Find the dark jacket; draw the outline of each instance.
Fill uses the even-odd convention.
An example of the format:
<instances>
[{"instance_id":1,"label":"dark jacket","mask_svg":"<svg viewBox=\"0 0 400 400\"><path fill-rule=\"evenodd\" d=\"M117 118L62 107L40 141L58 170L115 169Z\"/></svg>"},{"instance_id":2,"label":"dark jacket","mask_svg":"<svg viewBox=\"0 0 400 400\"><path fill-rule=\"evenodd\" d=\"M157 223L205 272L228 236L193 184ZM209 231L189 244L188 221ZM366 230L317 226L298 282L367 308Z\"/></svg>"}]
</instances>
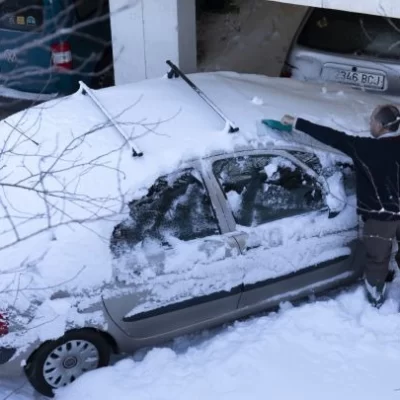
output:
<instances>
[{"instance_id":1,"label":"dark jacket","mask_svg":"<svg viewBox=\"0 0 400 400\"><path fill-rule=\"evenodd\" d=\"M321 142L339 150L351 157L355 166L357 198L357 211L364 219L389 220L400 220L400 137L395 136L383 137L379 139L351 136L339 131L326 127L314 124L306 120L300 118L296 120L295 129L311 136Z\"/></svg>"}]
</instances>

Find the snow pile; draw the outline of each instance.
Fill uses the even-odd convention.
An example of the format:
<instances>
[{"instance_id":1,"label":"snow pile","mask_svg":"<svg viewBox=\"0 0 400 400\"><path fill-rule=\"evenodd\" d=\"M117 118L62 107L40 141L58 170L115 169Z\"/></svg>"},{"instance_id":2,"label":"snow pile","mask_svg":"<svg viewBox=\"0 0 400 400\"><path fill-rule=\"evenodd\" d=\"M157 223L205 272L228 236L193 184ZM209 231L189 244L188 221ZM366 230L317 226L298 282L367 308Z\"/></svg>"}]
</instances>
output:
<instances>
[{"instance_id":1,"label":"snow pile","mask_svg":"<svg viewBox=\"0 0 400 400\"><path fill-rule=\"evenodd\" d=\"M178 338L172 346L152 349L146 354L139 352L134 358L121 361L114 366L88 373L70 386L57 392L56 398L61 400L80 399L90 400L115 399L200 400L233 400L247 398L264 400L266 396L276 399L286 399L329 400L357 398L365 400L380 398L387 400L398 399L400 384L398 373L400 358L400 344L398 336L400 329L400 317L398 310L400 290L398 282L391 288L389 301L378 311L367 304L362 288L358 288L339 295L336 299L329 299L292 308L290 304L284 304L279 312L233 324L215 334L204 332L190 338Z\"/></svg>"}]
</instances>

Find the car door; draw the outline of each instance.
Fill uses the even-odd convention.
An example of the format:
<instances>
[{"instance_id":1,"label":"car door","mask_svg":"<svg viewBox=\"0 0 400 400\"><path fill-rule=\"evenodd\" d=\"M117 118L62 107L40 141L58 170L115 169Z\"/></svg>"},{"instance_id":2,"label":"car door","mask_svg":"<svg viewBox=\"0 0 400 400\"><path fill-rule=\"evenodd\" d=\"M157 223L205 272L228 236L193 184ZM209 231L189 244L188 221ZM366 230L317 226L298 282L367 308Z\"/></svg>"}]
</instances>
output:
<instances>
[{"instance_id":1,"label":"car door","mask_svg":"<svg viewBox=\"0 0 400 400\"><path fill-rule=\"evenodd\" d=\"M284 293L291 292L294 297L307 287L316 287L326 281L352 276L357 272L351 271L358 240L358 234L355 197L340 199L337 195L338 190L329 190L329 182L341 185L340 176L333 176L328 179L319 176L304 164L286 152L249 152L239 156L218 159L213 162L213 172L224 192L233 217L234 235L240 245L243 256L242 266L245 271L240 307L246 307L273 299L291 298Z\"/></svg>"},{"instance_id":2,"label":"car door","mask_svg":"<svg viewBox=\"0 0 400 400\"><path fill-rule=\"evenodd\" d=\"M104 303L110 316L119 327L127 334L138 339L143 339L171 334L213 321L217 320L236 310L241 292L243 277L243 269L237 260L240 252L236 240L229 235L220 234L224 229L224 217L215 202L215 193L209 193L204 179L196 169L189 168L158 179L145 196L130 203L130 218L115 228L111 245L115 260L114 265L118 290L104 296Z\"/></svg>"}]
</instances>

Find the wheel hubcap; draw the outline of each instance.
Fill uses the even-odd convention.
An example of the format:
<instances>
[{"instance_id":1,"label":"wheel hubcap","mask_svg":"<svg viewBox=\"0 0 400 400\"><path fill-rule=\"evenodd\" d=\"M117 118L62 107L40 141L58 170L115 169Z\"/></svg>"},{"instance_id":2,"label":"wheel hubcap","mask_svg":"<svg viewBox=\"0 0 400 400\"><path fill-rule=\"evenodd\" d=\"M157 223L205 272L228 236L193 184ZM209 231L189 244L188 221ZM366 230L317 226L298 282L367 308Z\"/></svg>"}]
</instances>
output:
<instances>
[{"instance_id":1,"label":"wheel hubcap","mask_svg":"<svg viewBox=\"0 0 400 400\"><path fill-rule=\"evenodd\" d=\"M70 369L76 367L78 363L78 361L77 357L71 356L73 357L67 357L63 362L63 367L66 369Z\"/></svg>"},{"instance_id":2,"label":"wheel hubcap","mask_svg":"<svg viewBox=\"0 0 400 400\"><path fill-rule=\"evenodd\" d=\"M97 368L99 364L99 353L96 347L90 342L82 340L71 340L53 350L46 358L43 368L43 375L46 382L52 387L57 388L64 386L71 383L86 371L93 370Z\"/></svg>"}]
</instances>

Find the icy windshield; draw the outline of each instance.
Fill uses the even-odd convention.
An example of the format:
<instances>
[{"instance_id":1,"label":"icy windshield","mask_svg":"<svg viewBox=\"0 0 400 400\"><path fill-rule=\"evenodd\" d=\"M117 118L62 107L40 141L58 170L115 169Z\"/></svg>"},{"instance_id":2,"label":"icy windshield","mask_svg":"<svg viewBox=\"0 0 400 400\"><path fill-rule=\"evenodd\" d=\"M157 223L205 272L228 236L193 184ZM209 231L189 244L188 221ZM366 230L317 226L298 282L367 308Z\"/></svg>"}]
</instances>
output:
<instances>
[{"instance_id":1,"label":"icy windshield","mask_svg":"<svg viewBox=\"0 0 400 400\"><path fill-rule=\"evenodd\" d=\"M118 226L114 232L113 239L114 249L125 245L132 246L141 241L147 236L158 239L164 242L169 235L184 241L219 234L219 228L208 193L198 173L193 170L185 170L164 177L160 177L150 189L147 195L140 199L132 201L129 205L130 213L130 218Z\"/></svg>"},{"instance_id":2,"label":"icy windshield","mask_svg":"<svg viewBox=\"0 0 400 400\"><path fill-rule=\"evenodd\" d=\"M298 39L298 44L307 47L318 50L344 54L367 55L378 57L396 59L400 59L400 20L371 15L316 8L312 13Z\"/></svg>"}]
</instances>

